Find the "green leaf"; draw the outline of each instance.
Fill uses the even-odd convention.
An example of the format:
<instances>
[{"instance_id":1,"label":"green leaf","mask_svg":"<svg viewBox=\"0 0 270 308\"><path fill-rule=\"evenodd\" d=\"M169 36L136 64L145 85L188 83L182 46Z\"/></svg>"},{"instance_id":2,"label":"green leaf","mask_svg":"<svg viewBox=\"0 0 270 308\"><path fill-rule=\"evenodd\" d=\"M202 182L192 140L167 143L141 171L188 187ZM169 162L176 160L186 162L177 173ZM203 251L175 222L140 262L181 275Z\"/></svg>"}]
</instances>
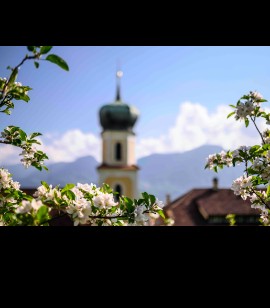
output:
<instances>
[{"instance_id":1,"label":"green leaf","mask_svg":"<svg viewBox=\"0 0 270 308\"><path fill-rule=\"evenodd\" d=\"M110 209L110 213L113 213L117 211L115 210L119 209L115 206L114 206Z\"/></svg>"},{"instance_id":2,"label":"green leaf","mask_svg":"<svg viewBox=\"0 0 270 308\"><path fill-rule=\"evenodd\" d=\"M251 147L249 151L249 152L251 155L258 151L259 149L260 151L261 146L259 145L255 145Z\"/></svg>"},{"instance_id":3,"label":"green leaf","mask_svg":"<svg viewBox=\"0 0 270 308\"><path fill-rule=\"evenodd\" d=\"M35 48L35 46L27 46L28 51L33 52L34 52Z\"/></svg>"},{"instance_id":4,"label":"green leaf","mask_svg":"<svg viewBox=\"0 0 270 308\"><path fill-rule=\"evenodd\" d=\"M268 185L266 193L267 195L268 198L270 194L270 185Z\"/></svg>"},{"instance_id":5,"label":"green leaf","mask_svg":"<svg viewBox=\"0 0 270 308\"><path fill-rule=\"evenodd\" d=\"M64 188L63 188L61 192L62 192L62 193L71 189L76 186L74 185L76 184L71 183L67 183L69 184L66 184Z\"/></svg>"},{"instance_id":6,"label":"green leaf","mask_svg":"<svg viewBox=\"0 0 270 308\"><path fill-rule=\"evenodd\" d=\"M39 170L40 171L42 171L42 167L36 163L31 163L31 167L32 166Z\"/></svg>"},{"instance_id":7,"label":"green leaf","mask_svg":"<svg viewBox=\"0 0 270 308\"><path fill-rule=\"evenodd\" d=\"M1 112L6 113L4 114L10 115L11 114L11 110L10 112L9 108L5 108L7 109L0 111Z\"/></svg>"},{"instance_id":8,"label":"green leaf","mask_svg":"<svg viewBox=\"0 0 270 308\"><path fill-rule=\"evenodd\" d=\"M18 68L15 68L12 72L12 73L9 78L8 83L8 85L13 84L15 81L17 77L18 73Z\"/></svg>"},{"instance_id":9,"label":"green leaf","mask_svg":"<svg viewBox=\"0 0 270 308\"><path fill-rule=\"evenodd\" d=\"M41 183L48 191L50 188L49 186L45 181L41 181Z\"/></svg>"},{"instance_id":10,"label":"green leaf","mask_svg":"<svg viewBox=\"0 0 270 308\"><path fill-rule=\"evenodd\" d=\"M249 121L246 117L245 119L245 126L248 127L249 123Z\"/></svg>"},{"instance_id":11,"label":"green leaf","mask_svg":"<svg viewBox=\"0 0 270 308\"><path fill-rule=\"evenodd\" d=\"M42 134L38 132L35 132L30 135L30 139L32 139L38 136L42 135Z\"/></svg>"},{"instance_id":12,"label":"green leaf","mask_svg":"<svg viewBox=\"0 0 270 308\"><path fill-rule=\"evenodd\" d=\"M228 118L232 116L232 115L236 113L234 112L232 112L228 114L227 117Z\"/></svg>"},{"instance_id":13,"label":"green leaf","mask_svg":"<svg viewBox=\"0 0 270 308\"><path fill-rule=\"evenodd\" d=\"M35 61L34 64L36 68L39 68L39 63Z\"/></svg>"},{"instance_id":14,"label":"green leaf","mask_svg":"<svg viewBox=\"0 0 270 308\"><path fill-rule=\"evenodd\" d=\"M111 187L109 187L111 186L105 183L104 182L101 188L101 191L104 193L113 193L113 191Z\"/></svg>"},{"instance_id":15,"label":"green leaf","mask_svg":"<svg viewBox=\"0 0 270 308\"><path fill-rule=\"evenodd\" d=\"M156 199L157 198L153 195L149 194L149 198L150 198L151 205L155 203Z\"/></svg>"},{"instance_id":16,"label":"green leaf","mask_svg":"<svg viewBox=\"0 0 270 308\"><path fill-rule=\"evenodd\" d=\"M40 50L40 54L45 54L49 52L52 48L54 46L42 46Z\"/></svg>"},{"instance_id":17,"label":"green leaf","mask_svg":"<svg viewBox=\"0 0 270 308\"><path fill-rule=\"evenodd\" d=\"M20 129L19 127L15 126L11 126L13 125L9 126L10 130L10 133L13 134Z\"/></svg>"},{"instance_id":18,"label":"green leaf","mask_svg":"<svg viewBox=\"0 0 270 308\"><path fill-rule=\"evenodd\" d=\"M48 207L45 205L44 205L40 207L37 212L37 218L40 222L45 219L46 219L46 217L48 213Z\"/></svg>"},{"instance_id":19,"label":"green leaf","mask_svg":"<svg viewBox=\"0 0 270 308\"><path fill-rule=\"evenodd\" d=\"M71 190L68 190L63 193L70 199L73 200L75 200L76 196L75 195Z\"/></svg>"},{"instance_id":20,"label":"green leaf","mask_svg":"<svg viewBox=\"0 0 270 308\"><path fill-rule=\"evenodd\" d=\"M225 216L225 218L229 223L230 226L234 226L236 223L236 218L235 220L236 215L234 214L229 214Z\"/></svg>"},{"instance_id":21,"label":"green leaf","mask_svg":"<svg viewBox=\"0 0 270 308\"><path fill-rule=\"evenodd\" d=\"M247 171L249 175L253 175L258 173L259 172L251 168L247 168Z\"/></svg>"},{"instance_id":22,"label":"green leaf","mask_svg":"<svg viewBox=\"0 0 270 308\"><path fill-rule=\"evenodd\" d=\"M40 150L39 150L35 152L37 153L35 154L41 155L45 154Z\"/></svg>"},{"instance_id":23,"label":"green leaf","mask_svg":"<svg viewBox=\"0 0 270 308\"><path fill-rule=\"evenodd\" d=\"M22 86L23 90L26 91L32 90L32 88L28 86Z\"/></svg>"},{"instance_id":24,"label":"green leaf","mask_svg":"<svg viewBox=\"0 0 270 308\"><path fill-rule=\"evenodd\" d=\"M19 129L19 133L22 141L26 141L27 137L27 135L23 130Z\"/></svg>"},{"instance_id":25,"label":"green leaf","mask_svg":"<svg viewBox=\"0 0 270 308\"><path fill-rule=\"evenodd\" d=\"M148 200L149 196L147 192L143 192L142 194L143 198Z\"/></svg>"},{"instance_id":26,"label":"green leaf","mask_svg":"<svg viewBox=\"0 0 270 308\"><path fill-rule=\"evenodd\" d=\"M118 221L113 224L113 225L122 226L123 226L123 219L119 220L116 220Z\"/></svg>"},{"instance_id":27,"label":"green leaf","mask_svg":"<svg viewBox=\"0 0 270 308\"><path fill-rule=\"evenodd\" d=\"M270 144L265 144L262 146L263 150L270 150Z\"/></svg>"},{"instance_id":28,"label":"green leaf","mask_svg":"<svg viewBox=\"0 0 270 308\"><path fill-rule=\"evenodd\" d=\"M28 95L24 94L20 95L20 98L18 98L24 101L27 102L31 99L30 98Z\"/></svg>"},{"instance_id":29,"label":"green leaf","mask_svg":"<svg viewBox=\"0 0 270 308\"><path fill-rule=\"evenodd\" d=\"M134 210L133 202L130 198L126 197L124 197L124 199L126 206L128 212L133 212Z\"/></svg>"},{"instance_id":30,"label":"green leaf","mask_svg":"<svg viewBox=\"0 0 270 308\"><path fill-rule=\"evenodd\" d=\"M165 216L163 210L158 210L157 212L164 220L165 218Z\"/></svg>"},{"instance_id":31,"label":"green leaf","mask_svg":"<svg viewBox=\"0 0 270 308\"><path fill-rule=\"evenodd\" d=\"M147 192L143 192L142 195L144 199L146 207L148 208L150 203L149 200L149 196Z\"/></svg>"},{"instance_id":32,"label":"green leaf","mask_svg":"<svg viewBox=\"0 0 270 308\"><path fill-rule=\"evenodd\" d=\"M28 140L28 143L31 144L40 144L41 146L41 143L35 139L31 140L32 139Z\"/></svg>"},{"instance_id":33,"label":"green leaf","mask_svg":"<svg viewBox=\"0 0 270 308\"><path fill-rule=\"evenodd\" d=\"M49 61L56 64L63 69L67 71L69 71L69 68L67 64L63 59L56 55L52 54L51 54L47 56L45 60Z\"/></svg>"},{"instance_id":34,"label":"green leaf","mask_svg":"<svg viewBox=\"0 0 270 308\"><path fill-rule=\"evenodd\" d=\"M140 205L144 203L146 201L143 199L139 199L138 201L138 205Z\"/></svg>"},{"instance_id":35,"label":"green leaf","mask_svg":"<svg viewBox=\"0 0 270 308\"><path fill-rule=\"evenodd\" d=\"M236 106L231 104L229 106L233 108L236 108Z\"/></svg>"}]
</instances>

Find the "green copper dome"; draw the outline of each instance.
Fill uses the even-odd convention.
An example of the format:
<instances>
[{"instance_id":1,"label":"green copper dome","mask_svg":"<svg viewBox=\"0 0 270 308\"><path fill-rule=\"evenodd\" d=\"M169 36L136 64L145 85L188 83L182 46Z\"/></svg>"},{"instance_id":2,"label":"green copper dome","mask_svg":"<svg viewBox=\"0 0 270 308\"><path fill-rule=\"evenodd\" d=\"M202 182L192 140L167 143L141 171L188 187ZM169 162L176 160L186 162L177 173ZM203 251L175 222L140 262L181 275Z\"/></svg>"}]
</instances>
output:
<instances>
[{"instance_id":1,"label":"green copper dome","mask_svg":"<svg viewBox=\"0 0 270 308\"><path fill-rule=\"evenodd\" d=\"M132 130L133 127L139 115L138 111L135 107L122 102L120 95L119 72L117 72L118 81L117 88L116 98L115 102L102 106L99 112L100 119L100 123L104 130Z\"/></svg>"}]
</instances>

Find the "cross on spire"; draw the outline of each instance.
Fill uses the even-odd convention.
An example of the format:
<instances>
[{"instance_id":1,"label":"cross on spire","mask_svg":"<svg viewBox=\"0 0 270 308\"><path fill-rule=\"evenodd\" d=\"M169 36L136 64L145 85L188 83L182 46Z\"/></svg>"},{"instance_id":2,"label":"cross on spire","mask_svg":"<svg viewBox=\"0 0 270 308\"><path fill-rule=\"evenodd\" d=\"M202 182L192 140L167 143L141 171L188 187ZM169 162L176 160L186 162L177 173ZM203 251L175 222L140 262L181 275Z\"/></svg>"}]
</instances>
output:
<instances>
[{"instance_id":1,"label":"cross on spire","mask_svg":"<svg viewBox=\"0 0 270 308\"><path fill-rule=\"evenodd\" d=\"M120 102L121 100L120 85L120 79L122 78L123 74L124 73L120 70L119 69L116 73L117 81L116 98L116 101Z\"/></svg>"}]
</instances>

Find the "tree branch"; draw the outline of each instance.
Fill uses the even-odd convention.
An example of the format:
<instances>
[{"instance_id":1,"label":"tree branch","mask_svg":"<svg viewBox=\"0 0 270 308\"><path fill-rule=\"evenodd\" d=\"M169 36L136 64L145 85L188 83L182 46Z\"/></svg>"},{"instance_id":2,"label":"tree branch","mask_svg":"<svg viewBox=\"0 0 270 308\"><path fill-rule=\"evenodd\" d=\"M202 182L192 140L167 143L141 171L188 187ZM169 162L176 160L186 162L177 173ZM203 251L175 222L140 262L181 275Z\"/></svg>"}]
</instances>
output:
<instances>
[{"instance_id":1,"label":"tree branch","mask_svg":"<svg viewBox=\"0 0 270 308\"><path fill-rule=\"evenodd\" d=\"M36 59L41 55L38 53L33 56L30 56L26 55L23 59L12 71L17 70L15 69L19 69L20 66L23 65L26 60ZM2 98L2 103L4 103L4 99L5 101L7 95L5 95L5 91L10 79L11 75L10 75L8 80L2 92L4 94Z\"/></svg>"},{"instance_id":2,"label":"tree branch","mask_svg":"<svg viewBox=\"0 0 270 308\"><path fill-rule=\"evenodd\" d=\"M29 60L38 58L39 54L35 54L37 55L31 56L26 55L24 58L14 69L18 69L21 65L23 65L26 60Z\"/></svg>"},{"instance_id":3,"label":"tree branch","mask_svg":"<svg viewBox=\"0 0 270 308\"><path fill-rule=\"evenodd\" d=\"M122 215L114 216L103 216L97 215L99 216L89 216L90 219L110 219L119 218L128 219L128 217L126 216L120 216Z\"/></svg>"},{"instance_id":4,"label":"tree branch","mask_svg":"<svg viewBox=\"0 0 270 308\"><path fill-rule=\"evenodd\" d=\"M6 141L1 141L0 139L0 144L12 144Z\"/></svg>"},{"instance_id":5,"label":"tree branch","mask_svg":"<svg viewBox=\"0 0 270 308\"><path fill-rule=\"evenodd\" d=\"M255 117L254 115L254 120L250 115L250 118L252 121L254 125L260 136L262 140L263 144L265 144L265 141L262 135L255 122Z\"/></svg>"},{"instance_id":6,"label":"tree branch","mask_svg":"<svg viewBox=\"0 0 270 308\"><path fill-rule=\"evenodd\" d=\"M256 189L255 191L252 187L251 190L251 191L256 194L256 195L265 206L269 209L270 209L270 207L256 191Z\"/></svg>"}]
</instances>

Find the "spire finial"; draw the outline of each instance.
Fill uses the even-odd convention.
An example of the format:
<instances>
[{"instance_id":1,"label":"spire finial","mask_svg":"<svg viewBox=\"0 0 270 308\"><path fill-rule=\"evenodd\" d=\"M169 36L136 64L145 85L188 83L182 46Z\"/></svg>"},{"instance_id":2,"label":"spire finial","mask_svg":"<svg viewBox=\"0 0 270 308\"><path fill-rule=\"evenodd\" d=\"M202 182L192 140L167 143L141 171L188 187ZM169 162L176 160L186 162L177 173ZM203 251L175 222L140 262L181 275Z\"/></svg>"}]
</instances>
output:
<instances>
[{"instance_id":1,"label":"spire finial","mask_svg":"<svg viewBox=\"0 0 270 308\"><path fill-rule=\"evenodd\" d=\"M116 97L116 101L120 101L119 102L121 101L120 88L120 79L121 79L123 75L123 71L119 70L118 69L116 73L117 81L117 86Z\"/></svg>"}]
</instances>

